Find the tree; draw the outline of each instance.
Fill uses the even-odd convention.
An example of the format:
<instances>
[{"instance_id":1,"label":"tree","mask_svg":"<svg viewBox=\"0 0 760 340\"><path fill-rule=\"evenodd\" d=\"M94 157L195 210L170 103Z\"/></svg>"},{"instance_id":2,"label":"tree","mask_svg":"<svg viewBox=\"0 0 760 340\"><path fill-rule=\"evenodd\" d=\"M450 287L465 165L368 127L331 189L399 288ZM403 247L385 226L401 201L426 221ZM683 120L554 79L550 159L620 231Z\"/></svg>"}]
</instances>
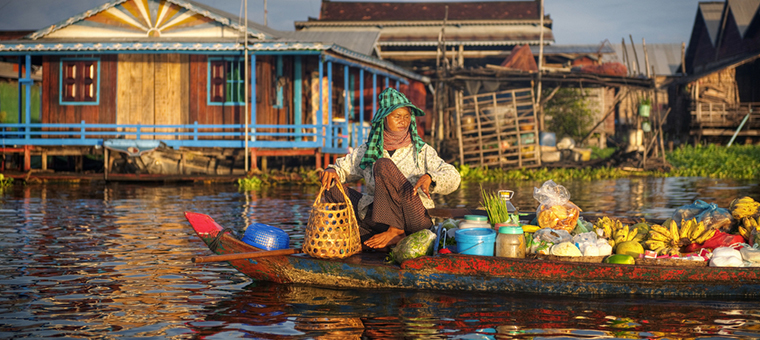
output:
<instances>
[{"instance_id":1,"label":"tree","mask_svg":"<svg viewBox=\"0 0 760 340\"><path fill-rule=\"evenodd\" d=\"M561 88L545 106L544 111L547 118L551 117L547 125L547 130L553 132L557 135L557 139L564 137L570 137L576 140L584 137L588 132L593 122L593 114L586 104L585 97L585 93L579 89Z\"/></svg>"}]
</instances>

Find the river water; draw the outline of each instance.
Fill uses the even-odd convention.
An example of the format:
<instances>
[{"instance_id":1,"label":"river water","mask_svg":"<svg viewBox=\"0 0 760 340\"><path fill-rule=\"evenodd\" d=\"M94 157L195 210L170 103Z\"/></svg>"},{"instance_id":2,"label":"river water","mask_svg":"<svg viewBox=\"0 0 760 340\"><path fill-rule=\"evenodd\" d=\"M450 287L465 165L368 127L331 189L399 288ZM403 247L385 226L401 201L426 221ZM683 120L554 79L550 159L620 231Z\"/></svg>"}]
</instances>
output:
<instances>
[{"instance_id":1,"label":"river water","mask_svg":"<svg viewBox=\"0 0 760 340\"><path fill-rule=\"evenodd\" d=\"M290 232L292 245L298 246L318 187L281 185L254 192L239 192L237 186L222 184L135 184L111 183L86 185L18 184L0 194L0 338L95 338L118 339L145 338L170 339L206 338L213 339L244 338L281 339L285 338L372 339L386 338L531 339L639 338L644 339L717 338L747 339L760 338L760 303L754 301L534 296L511 294L393 290L330 289L254 282L223 263L191 264L191 257L211 254L184 219L183 211L206 212L223 226L241 229L252 222L268 223ZM701 199L725 208L734 197L748 195L760 199L759 184L700 178L639 178L563 183L573 195L572 200L586 212L598 212L616 216L638 216L648 218L667 218L676 207ZM480 183L466 183L454 194L435 198L439 207L478 208ZM537 206L531 191L542 183L525 182L517 183L482 183L485 190L508 189L516 190L515 205L524 211L534 210Z\"/></svg>"}]
</instances>

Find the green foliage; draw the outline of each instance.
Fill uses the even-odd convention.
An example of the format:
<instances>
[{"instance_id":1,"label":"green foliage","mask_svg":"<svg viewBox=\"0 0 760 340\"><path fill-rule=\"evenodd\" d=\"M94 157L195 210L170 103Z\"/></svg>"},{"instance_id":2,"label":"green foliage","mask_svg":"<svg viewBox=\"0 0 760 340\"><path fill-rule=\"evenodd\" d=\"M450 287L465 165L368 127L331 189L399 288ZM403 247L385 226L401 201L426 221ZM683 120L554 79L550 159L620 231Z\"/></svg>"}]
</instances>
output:
<instances>
[{"instance_id":1,"label":"green foliage","mask_svg":"<svg viewBox=\"0 0 760 340\"><path fill-rule=\"evenodd\" d=\"M735 145L728 147L713 145L705 146L686 146L675 150L667 155L667 159L674 167L669 176L690 177L696 176L700 177L746 179L760 179L760 146L754 145Z\"/></svg>"},{"instance_id":2,"label":"green foliage","mask_svg":"<svg viewBox=\"0 0 760 340\"><path fill-rule=\"evenodd\" d=\"M253 176L248 176L250 177L242 178L238 179L238 184L240 188L238 188L242 191L251 191L260 189L263 183L264 183L259 177Z\"/></svg>"},{"instance_id":3,"label":"green foliage","mask_svg":"<svg viewBox=\"0 0 760 340\"><path fill-rule=\"evenodd\" d=\"M590 148L592 149L591 159L604 159L608 158L617 151L617 148L607 148L601 149L595 146Z\"/></svg>"},{"instance_id":4,"label":"green foliage","mask_svg":"<svg viewBox=\"0 0 760 340\"><path fill-rule=\"evenodd\" d=\"M0 174L0 192L1 192L7 187L8 187L12 186L14 179L10 177L6 178L5 178L3 174Z\"/></svg>"},{"instance_id":5,"label":"green foliage","mask_svg":"<svg viewBox=\"0 0 760 340\"><path fill-rule=\"evenodd\" d=\"M545 114L552 117L548 122L548 131L555 132L557 139L567 136L576 139L583 138L587 134L593 123L593 113L587 106L585 100L585 95L582 90L575 89L561 88L555 95L544 107Z\"/></svg>"},{"instance_id":6,"label":"green foliage","mask_svg":"<svg viewBox=\"0 0 760 340\"><path fill-rule=\"evenodd\" d=\"M502 199L500 198L498 193L494 192L487 192L483 190L482 185L480 189L481 195L481 200L480 204L484 207L487 213L489 221L493 225L498 223L507 222L511 217L507 210L507 207Z\"/></svg>"},{"instance_id":7,"label":"green foliage","mask_svg":"<svg viewBox=\"0 0 760 340\"><path fill-rule=\"evenodd\" d=\"M736 145L729 147L709 145L707 146L688 146L680 148L666 155L667 160L674 168L669 172L652 171L630 172L611 167L589 168L565 168L549 169L545 168L504 170L499 168L491 169L487 167L479 168L461 164L458 168L464 182L472 181L476 182L543 181L550 179L557 181L611 179L633 177L697 177L728 178L744 180L760 179L760 146L754 145ZM615 149L598 150L599 157L609 157L605 153L611 154Z\"/></svg>"},{"instance_id":8,"label":"green foliage","mask_svg":"<svg viewBox=\"0 0 760 340\"><path fill-rule=\"evenodd\" d=\"M498 168L494 169L484 168L473 168L466 165L458 167L463 181L476 181L499 182L522 181L545 181L551 179L556 181L579 180L588 180L609 179L631 177L632 173L615 168L608 167L594 168L568 168L546 169L548 168L506 170ZM635 176L655 176L659 173L653 172L637 172Z\"/></svg>"}]
</instances>

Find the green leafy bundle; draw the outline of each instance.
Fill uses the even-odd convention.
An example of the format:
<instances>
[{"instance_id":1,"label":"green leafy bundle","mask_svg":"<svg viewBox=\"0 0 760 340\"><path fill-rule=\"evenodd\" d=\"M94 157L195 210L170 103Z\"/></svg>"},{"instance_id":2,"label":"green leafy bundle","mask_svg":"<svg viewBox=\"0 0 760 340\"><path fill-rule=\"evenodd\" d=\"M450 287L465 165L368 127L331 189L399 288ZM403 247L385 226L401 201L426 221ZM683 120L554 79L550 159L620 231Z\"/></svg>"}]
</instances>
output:
<instances>
[{"instance_id":1,"label":"green leafy bundle","mask_svg":"<svg viewBox=\"0 0 760 340\"><path fill-rule=\"evenodd\" d=\"M493 226L498 223L516 221L516 216L511 216L508 211L506 205L503 200L499 197L498 193L484 191L481 185L481 196L482 200L480 203L486 211L490 222Z\"/></svg>"}]
</instances>

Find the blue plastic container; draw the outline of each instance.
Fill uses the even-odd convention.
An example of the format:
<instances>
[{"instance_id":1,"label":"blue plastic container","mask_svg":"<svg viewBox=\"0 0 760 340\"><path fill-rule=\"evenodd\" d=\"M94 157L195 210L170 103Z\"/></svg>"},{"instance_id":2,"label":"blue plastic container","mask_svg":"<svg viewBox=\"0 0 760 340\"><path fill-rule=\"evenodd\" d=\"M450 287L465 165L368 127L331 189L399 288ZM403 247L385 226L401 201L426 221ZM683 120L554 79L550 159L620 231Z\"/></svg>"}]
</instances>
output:
<instances>
[{"instance_id":1,"label":"blue plastic container","mask_svg":"<svg viewBox=\"0 0 760 340\"><path fill-rule=\"evenodd\" d=\"M496 233L491 228L469 228L465 229L458 229L455 233L455 237L457 244L457 248L460 254L488 256L493 256L496 236Z\"/></svg>"},{"instance_id":2,"label":"blue plastic container","mask_svg":"<svg viewBox=\"0 0 760 340\"><path fill-rule=\"evenodd\" d=\"M556 146L556 134L552 132L539 132L539 145L552 147Z\"/></svg>"},{"instance_id":3,"label":"blue plastic container","mask_svg":"<svg viewBox=\"0 0 760 340\"><path fill-rule=\"evenodd\" d=\"M289 235L281 229L261 223L253 223L246 229L242 241L257 248L265 250L270 250L289 249Z\"/></svg>"}]
</instances>

